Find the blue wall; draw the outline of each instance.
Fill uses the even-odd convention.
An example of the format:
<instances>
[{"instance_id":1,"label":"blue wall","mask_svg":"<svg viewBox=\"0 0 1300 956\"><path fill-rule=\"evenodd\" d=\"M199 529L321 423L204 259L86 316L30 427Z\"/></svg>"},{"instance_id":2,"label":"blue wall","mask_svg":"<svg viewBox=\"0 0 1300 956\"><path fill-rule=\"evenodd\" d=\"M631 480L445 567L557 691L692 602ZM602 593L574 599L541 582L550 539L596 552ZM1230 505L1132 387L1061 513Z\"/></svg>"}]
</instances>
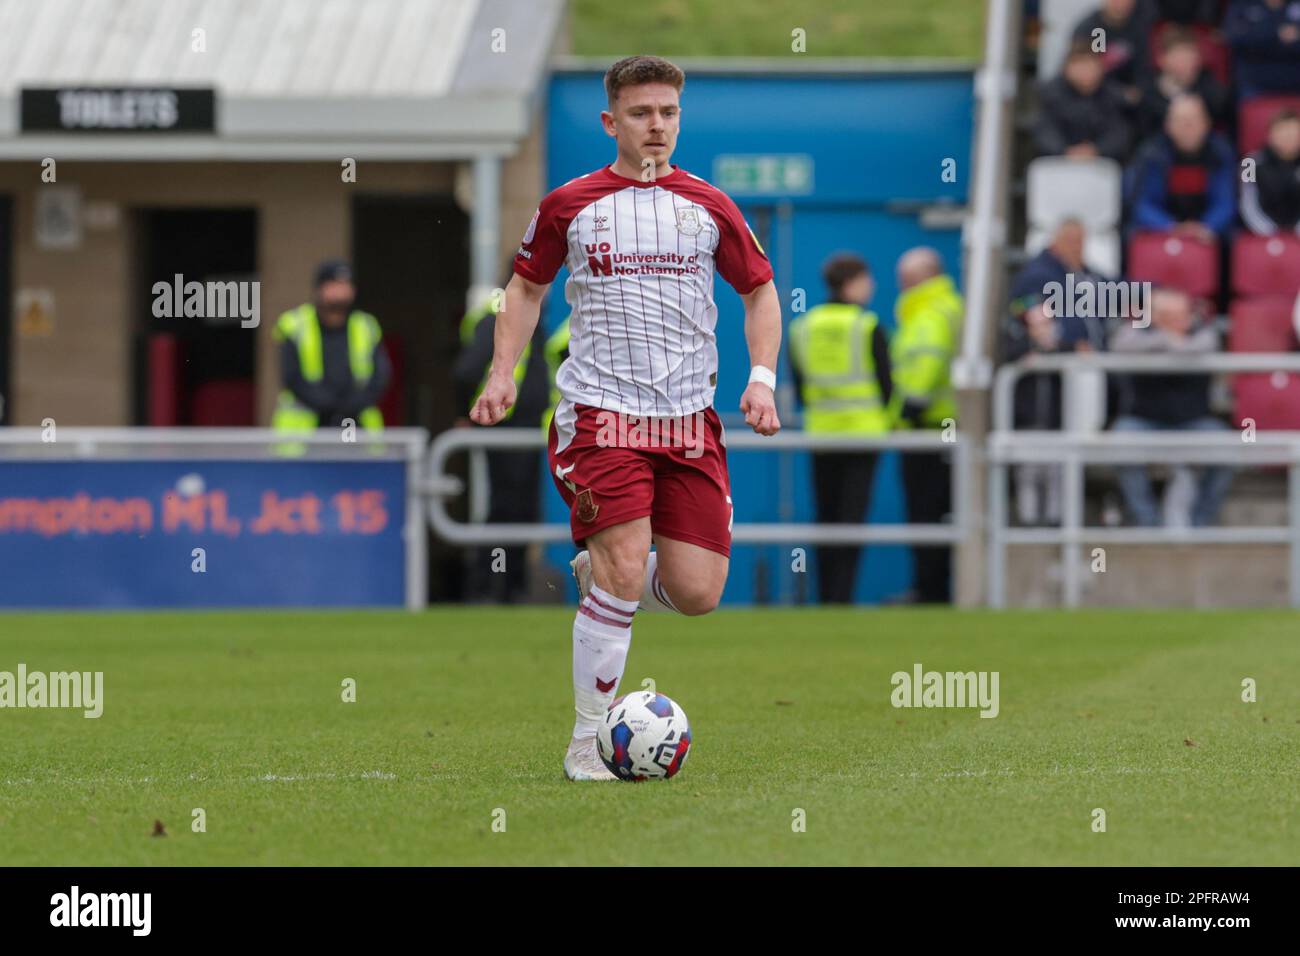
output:
<instances>
[{"instance_id":1,"label":"blue wall","mask_svg":"<svg viewBox=\"0 0 1300 956\"><path fill-rule=\"evenodd\" d=\"M691 75L682 96L682 131L671 162L713 182L715 156L742 154L797 154L811 157L814 171L811 192L754 197L732 193L772 260L788 323L793 289L804 289L808 309L824 300L819 266L831 252L855 251L870 262L878 287L872 307L891 331L896 287L893 264L907 247L928 243L943 253L953 274L960 276L960 235L956 229L927 229L920 224L918 206L943 201L965 204L969 182L973 102L971 73L956 72L859 76ZM606 102L600 73L558 73L551 79L547 141L548 189L614 161L615 147L598 120ZM812 520L810 465L806 454L731 453L729 461L736 521ZM814 576L790 574L790 546L734 546L725 602L744 605L760 599L786 603L815 592ZM728 429L744 427L737 407L749 370L740 298L721 280L716 285L720 363L716 405ZM873 603L908 588L912 574L908 549L901 546L869 546L859 569L856 600ZM897 459L890 453L879 466L869 520L880 522L905 520ZM567 315L562 291L567 269L557 276L543 320L551 330ZM548 521L565 521L568 516L548 477L543 492ZM548 559L561 568L573 554L570 545L548 548ZM945 159L956 160L954 183L942 180ZM785 354L779 376L790 381ZM809 571L816 573L810 549Z\"/></svg>"}]
</instances>

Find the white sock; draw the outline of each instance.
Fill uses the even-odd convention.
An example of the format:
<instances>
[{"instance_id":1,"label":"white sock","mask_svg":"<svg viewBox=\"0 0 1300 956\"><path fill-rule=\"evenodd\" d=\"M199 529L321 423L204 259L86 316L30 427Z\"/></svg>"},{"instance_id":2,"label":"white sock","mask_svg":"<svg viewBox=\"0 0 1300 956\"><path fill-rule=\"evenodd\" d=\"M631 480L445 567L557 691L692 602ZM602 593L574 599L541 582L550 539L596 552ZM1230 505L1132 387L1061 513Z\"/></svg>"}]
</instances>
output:
<instances>
[{"instance_id":1,"label":"white sock","mask_svg":"<svg viewBox=\"0 0 1300 956\"><path fill-rule=\"evenodd\" d=\"M640 608L647 611L680 613L672 603L659 578L657 567L657 552L651 551L648 557L645 580L639 604Z\"/></svg>"},{"instance_id":2,"label":"white sock","mask_svg":"<svg viewBox=\"0 0 1300 956\"><path fill-rule=\"evenodd\" d=\"M598 724L604 717L615 696L625 666L631 638L631 625L638 602L619 599L594 585L576 613L573 631L573 678L576 716L573 737L580 739L595 737Z\"/></svg>"}]
</instances>

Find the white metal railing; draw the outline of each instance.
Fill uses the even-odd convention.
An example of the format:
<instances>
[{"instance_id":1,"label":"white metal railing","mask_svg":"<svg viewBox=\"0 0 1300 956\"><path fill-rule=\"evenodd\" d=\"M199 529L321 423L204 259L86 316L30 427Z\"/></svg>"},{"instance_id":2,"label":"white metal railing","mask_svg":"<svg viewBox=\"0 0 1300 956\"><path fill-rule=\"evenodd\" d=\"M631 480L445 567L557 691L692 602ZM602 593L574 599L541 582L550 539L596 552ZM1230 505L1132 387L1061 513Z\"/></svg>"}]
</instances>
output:
<instances>
[{"instance_id":1,"label":"white metal railing","mask_svg":"<svg viewBox=\"0 0 1300 956\"><path fill-rule=\"evenodd\" d=\"M881 524L823 525L804 523L735 523L732 540L739 543L852 544L878 543L955 544L965 532L970 519L968 443L955 434L950 442L935 432L901 432L871 437L818 436L799 431L783 431L769 438L737 429L726 432L727 452L758 450L772 451L895 450L902 452L949 452L953 455L952 480L953 521L945 524ZM458 545L517 544L571 540L568 523L536 524L517 523L469 524L455 521L447 512L447 500L464 492L464 482L446 470L451 455L473 449L544 449L546 439L537 428L452 429L437 436L430 447L424 489L428 496L428 522L443 539Z\"/></svg>"},{"instance_id":2,"label":"white metal railing","mask_svg":"<svg viewBox=\"0 0 1300 956\"><path fill-rule=\"evenodd\" d=\"M1169 431L1134 433L1020 430L1013 429L1014 387L1025 375L1042 372L1062 374L1062 421L1082 420L1069 405L1080 392L1070 378L1100 372L1136 374L1208 374L1241 372L1300 371L1300 354L1238 353L1199 355L1124 355L1100 353L1084 355L1038 354L1000 368L994 380L993 427L985 448L989 477L987 509L987 603L994 608L1005 607L1007 550L1010 545L1047 544L1061 547L1063 604L1077 608L1082 596L1082 548L1085 543L1144 544L1289 544L1289 598L1292 607L1300 608L1300 431L1257 431L1248 439L1232 429L1219 433ZM1084 526L1084 471L1086 466L1121 464L1214 464L1236 466L1285 466L1288 478L1288 522L1285 528L1250 526L1202 528L1116 528ZM1011 529L1008 518L1009 467L1021 463L1058 463L1062 468L1062 525L1058 528Z\"/></svg>"}]
</instances>

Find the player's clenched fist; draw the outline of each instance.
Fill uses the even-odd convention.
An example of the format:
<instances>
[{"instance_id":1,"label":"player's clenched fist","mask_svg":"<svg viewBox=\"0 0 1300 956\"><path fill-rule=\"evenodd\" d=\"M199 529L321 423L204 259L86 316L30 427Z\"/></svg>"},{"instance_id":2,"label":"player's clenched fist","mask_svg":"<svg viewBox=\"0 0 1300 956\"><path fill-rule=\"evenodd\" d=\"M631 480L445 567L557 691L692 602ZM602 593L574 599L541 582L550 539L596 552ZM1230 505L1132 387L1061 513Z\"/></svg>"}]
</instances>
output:
<instances>
[{"instance_id":1,"label":"player's clenched fist","mask_svg":"<svg viewBox=\"0 0 1300 956\"><path fill-rule=\"evenodd\" d=\"M741 398L740 409L744 414L746 423L757 433L766 436L775 435L781 427L777 413L772 389L763 383L755 381L749 384Z\"/></svg>"},{"instance_id":2,"label":"player's clenched fist","mask_svg":"<svg viewBox=\"0 0 1300 956\"><path fill-rule=\"evenodd\" d=\"M517 395L517 390L512 376L500 376L492 373L470 412L471 421L481 425L493 425L501 421L509 409L514 405Z\"/></svg>"}]
</instances>

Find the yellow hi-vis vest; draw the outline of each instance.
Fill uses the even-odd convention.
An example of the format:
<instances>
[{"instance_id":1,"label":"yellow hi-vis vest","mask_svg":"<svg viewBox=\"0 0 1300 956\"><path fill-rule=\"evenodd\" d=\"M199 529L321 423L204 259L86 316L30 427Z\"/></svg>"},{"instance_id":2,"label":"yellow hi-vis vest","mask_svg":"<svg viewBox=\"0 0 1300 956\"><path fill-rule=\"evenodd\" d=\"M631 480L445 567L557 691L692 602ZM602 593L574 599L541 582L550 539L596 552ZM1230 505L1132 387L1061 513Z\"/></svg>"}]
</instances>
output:
<instances>
[{"instance_id":1,"label":"yellow hi-vis vest","mask_svg":"<svg viewBox=\"0 0 1300 956\"><path fill-rule=\"evenodd\" d=\"M804 429L809 432L875 434L888 432L890 423L880 393L871 343L878 320L876 315L852 304L828 303L816 307L790 324L790 355L802 377L802 399L804 406Z\"/></svg>"},{"instance_id":2,"label":"yellow hi-vis vest","mask_svg":"<svg viewBox=\"0 0 1300 956\"><path fill-rule=\"evenodd\" d=\"M544 346L544 353L548 369L550 386L549 405L542 418L542 429L544 434L548 434L551 422L559 402L562 397L556 385L556 378L559 367L563 361L562 357L569 347L571 334L570 323L572 317L570 314L547 339Z\"/></svg>"},{"instance_id":3,"label":"yellow hi-vis vest","mask_svg":"<svg viewBox=\"0 0 1300 956\"><path fill-rule=\"evenodd\" d=\"M321 329L314 305L307 303L280 315L274 333L277 341L290 340L295 344L303 378L311 383L323 379L324 366ZM381 339L380 327L374 315L355 310L349 316L347 326L349 360L353 376L359 386L368 382L374 373L373 350ZM318 413L304 405L286 388L280 392L272 424L275 429L285 432L311 432L319 426ZM360 411L359 424L369 432L379 432L383 426L382 414L376 406L370 406Z\"/></svg>"},{"instance_id":4,"label":"yellow hi-vis vest","mask_svg":"<svg viewBox=\"0 0 1300 956\"><path fill-rule=\"evenodd\" d=\"M897 328L891 344L892 384L891 411L901 427L911 427L898 417L904 403L909 400L926 406L920 417L920 427L941 428L946 418L957 419L956 395L951 382L951 364L956 354L964 307L962 299L949 275L937 275L899 294L896 303Z\"/></svg>"},{"instance_id":5,"label":"yellow hi-vis vest","mask_svg":"<svg viewBox=\"0 0 1300 956\"><path fill-rule=\"evenodd\" d=\"M473 341L478 324L489 315L496 314L493 301L489 299L463 317L460 326L460 336L462 347L468 347ZM523 351L513 370L512 377L517 390L521 387L525 377L531 353L531 338ZM468 411L472 411L473 407L486 385L491 369L490 361L471 399ZM512 405L506 412L502 421L508 420L513 414L517 405Z\"/></svg>"}]
</instances>

